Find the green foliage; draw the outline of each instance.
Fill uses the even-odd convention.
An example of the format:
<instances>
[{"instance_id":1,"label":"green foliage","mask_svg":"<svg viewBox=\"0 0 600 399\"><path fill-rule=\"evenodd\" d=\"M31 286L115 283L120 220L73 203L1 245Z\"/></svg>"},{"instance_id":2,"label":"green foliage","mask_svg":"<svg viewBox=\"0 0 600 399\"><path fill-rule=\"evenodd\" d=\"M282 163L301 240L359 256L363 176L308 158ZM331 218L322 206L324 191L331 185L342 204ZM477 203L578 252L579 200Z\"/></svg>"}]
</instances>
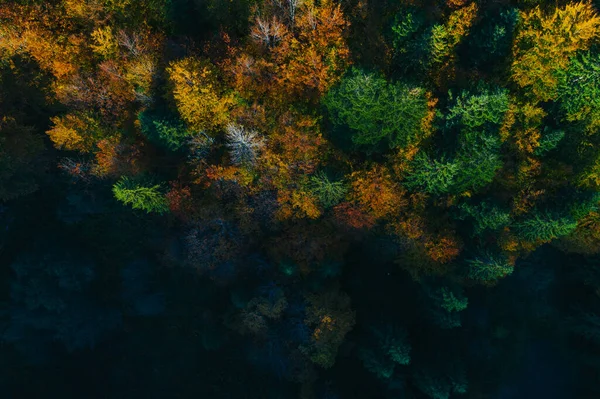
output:
<instances>
[{"instance_id":1,"label":"green foliage","mask_svg":"<svg viewBox=\"0 0 600 399\"><path fill-rule=\"evenodd\" d=\"M408 52L408 47L415 41L413 39L415 35L420 29L424 23L424 20L420 14L408 11L403 11L396 16L392 27L393 37L393 45L396 52L400 53L404 53Z\"/></svg>"},{"instance_id":2,"label":"green foliage","mask_svg":"<svg viewBox=\"0 0 600 399\"><path fill-rule=\"evenodd\" d=\"M407 177L406 186L410 188L418 188L427 193L436 195L451 194L458 194L470 190L477 190L489 184L494 178L498 169L502 166L499 155L496 149L499 142L489 136L484 142L470 146L470 150L465 149L459 152L454 160L448 161L442 156L440 160L432 159L425 153L418 153L412 163L413 171Z\"/></svg>"},{"instance_id":3,"label":"green foliage","mask_svg":"<svg viewBox=\"0 0 600 399\"><path fill-rule=\"evenodd\" d=\"M442 328L447 329L455 328L461 326L460 313L468 307L468 299L464 294L462 287L453 285L451 286L436 286L426 286L424 289L429 305L429 311L427 315L432 322Z\"/></svg>"},{"instance_id":4,"label":"green foliage","mask_svg":"<svg viewBox=\"0 0 600 399\"><path fill-rule=\"evenodd\" d=\"M170 150L175 151L179 149L190 140L193 134L181 123L174 122L168 119L162 119L154 115L148 111L139 112L138 118L140 122L142 133L151 141L158 145L165 147Z\"/></svg>"},{"instance_id":5,"label":"green foliage","mask_svg":"<svg viewBox=\"0 0 600 399\"><path fill-rule=\"evenodd\" d=\"M319 172L310 178L310 188L312 192L319 200L325 208L329 208L337 204L343 200L346 194L347 189L344 183L340 181L331 181L325 172Z\"/></svg>"},{"instance_id":6,"label":"green foliage","mask_svg":"<svg viewBox=\"0 0 600 399\"><path fill-rule=\"evenodd\" d=\"M396 60L401 68L406 69L410 67L415 68L422 67L426 64L426 60L429 55L429 46L431 34L427 29L426 22L423 14L414 8L410 10L404 10L397 14L391 29L392 33L392 43ZM422 72L415 70L415 73Z\"/></svg>"},{"instance_id":7,"label":"green foliage","mask_svg":"<svg viewBox=\"0 0 600 399\"><path fill-rule=\"evenodd\" d=\"M363 362L365 368L383 380L389 380L392 376L395 370L396 366L401 365L405 366L410 364L411 358L410 354L411 350L411 346L408 340L408 335L405 329L389 325L383 329L373 328L370 329L369 342L369 346L365 348L361 348L359 352L359 356Z\"/></svg>"},{"instance_id":8,"label":"green foliage","mask_svg":"<svg viewBox=\"0 0 600 399\"><path fill-rule=\"evenodd\" d=\"M494 254L487 252L483 252L482 254L466 259L465 263L467 267L466 277L474 281L484 284L490 284L495 282L500 279L505 277L513 272L513 267L503 255L499 254Z\"/></svg>"},{"instance_id":9,"label":"green foliage","mask_svg":"<svg viewBox=\"0 0 600 399\"><path fill-rule=\"evenodd\" d=\"M394 373L395 369L395 364L390 359L371 349L361 348L358 353L359 356L362 361L365 368L372 373L378 378L382 380L387 380L391 379Z\"/></svg>"},{"instance_id":10,"label":"green foliage","mask_svg":"<svg viewBox=\"0 0 600 399\"><path fill-rule=\"evenodd\" d=\"M552 150L556 148L565 135L565 132L562 130L551 130L546 127L540 140L539 141L539 146L535 149L534 154L538 156L543 155Z\"/></svg>"},{"instance_id":11,"label":"green foliage","mask_svg":"<svg viewBox=\"0 0 600 399\"><path fill-rule=\"evenodd\" d=\"M457 152L452 160L446 160L443 156L438 160L430 159L428 155L422 152L418 153L412 164L413 170L407 179L407 186L411 188L419 188L428 193L436 195L449 194L459 194L469 190L476 191L488 185L494 178L498 169L502 167L500 156L501 140L495 131L502 123L504 115L508 108L508 93L504 90L481 90L479 94L472 95L464 92L454 100L454 104L450 107L446 118L448 130L452 135L455 128L458 133Z\"/></svg>"},{"instance_id":12,"label":"green foliage","mask_svg":"<svg viewBox=\"0 0 600 399\"><path fill-rule=\"evenodd\" d=\"M466 128L468 132L476 131L482 129L489 131L500 126L502 123L504 115L508 109L509 105L508 91L504 89L488 90L483 89L479 94L470 94L464 91L454 100L454 105L450 107L446 119L450 126L458 125L462 128ZM451 92L449 96L451 102L454 99Z\"/></svg>"},{"instance_id":13,"label":"green foliage","mask_svg":"<svg viewBox=\"0 0 600 399\"><path fill-rule=\"evenodd\" d=\"M584 121L596 125L600 122L600 55L591 52L587 52L572 58L568 69L559 71L559 85L558 87L560 106L568 121Z\"/></svg>"},{"instance_id":14,"label":"green foliage","mask_svg":"<svg viewBox=\"0 0 600 399\"><path fill-rule=\"evenodd\" d=\"M399 328L395 326L389 326L381 330L375 329L372 331L378 342L380 347L387 356L395 363L401 365L408 365L411 359L410 356L411 346L408 340L408 335L405 329Z\"/></svg>"},{"instance_id":15,"label":"green foliage","mask_svg":"<svg viewBox=\"0 0 600 399\"><path fill-rule=\"evenodd\" d=\"M425 368L418 371L413 375L413 380L415 384L424 394L433 399L448 399L456 394L465 394L468 389L468 383L465 374L464 366L457 365L445 372L429 368Z\"/></svg>"},{"instance_id":16,"label":"green foliage","mask_svg":"<svg viewBox=\"0 0 600 399\"><path fill-rule=\"evenodd\" d=\"M440 24L436 24L431 28L430 47L430 64L439 64L445 61L450 56L451 56L454 45L453 40L454 38L446 26Z\"/></svg>"},{"instance_id":17,"label":"green foliage","mask_svg":"<svg viewBox=\"0 0 600 399\"><path fill-rule=\"evenodd\" d=\"M577 226L577 222L570 217L560 216L554 215L548 212L534 212L534 214L529 218L519 223L515 224L517 235L521 238L530 241L540 240L546 242L569 234L574 231Z\"/></svg>"},{"instance_id":18,"label":"green foliage","mask_svg":"<svg viewBox=\"0 0 600 399\"><path fill-rule=\"evenodd\" d=\"M476 66L488 65L495 62L501 63L509 53L514 31L519 19L519 13L517 8L510 8L493 15L488 15L487 18L482 18L481 23L473 29L472 33L467 37L464 49L464 53L467 57L461 57L461 61L463 60Z\"/></svg>"},{"instance_id":19,"label":"green foliage","mask_svg":"<svg viewBox=\"0 0 600 399\"><path fill-rule=\"evenodd\" d=\"M408 175L405 185L410 188L418 188L427 193L438 195L446 194L452 191L455 183L456 177L459 172L459 165L451 161L446 161L443 157L439 160L431 159L425 152L419 152L412 163L412 173Z\"/></svg>"},{"instance_id":20,"label":"green foliage","mask_svg":"<svg viewBox=\"0 0 600 399\"><path fill-rule=\"evenodd\" d=\"M352 140L354 144L373 150L379 149L384 144L390 148L403 147L415 141L421 132L421 121L427 112L427 103L424 89L409 87L401 83L389 83L384 78L372 73L367 73L357 69L352 69L351 73L343 79L339 85L331 89L323 99L323 103L327 109L334 124L350 127L352 134Z\"/></svg>"},{"instance_id":21,"label":"green foliage","mask_svg":"<svg viewBox=\"0 0 600 399\"><path fill-rule=\"evenodd\" d=\"M470 146L466 145L461 149L457 155L456 160L458 172L456 176L456 180L454 192L459 193L469 190L477 191L492 182L495 177L498 170L502 167L502 163L499 152L500 142L498 137L483 135L478 142L474 142Z\"/></svg>"},{"instance_id":22,"label":"green foliage","mask_svg":"<svg viewBox=\"0 0 600 399\"><path fill-rule=\"evenodd\" d=\"M144 210L148 213L152 212L161 214L167 212L169 209L167 201L162 191L162 185L139 181L134 180L124 176L113 186L113 193L116 199L126 205L130 205L134 209Z\"/></svg>"},{"instance_id":23,"label":"green foliage","mask_svg":"<svg viewBox=\"0 0 600 399\"><path fill-rule=\"evenodd\" d=\"M592 212L597 212L599 208L600 197L600 193L596 192L576 192L572 198L565 198L565 204L566 212L577 222Z\"/></svg>"},{"instance_id":24,"label":"green foliage","mask_svg":"<svg viewBox=\"0 0 600 399\"><path fill-rule=\"evenodd\" d=\"M483 202L476 205L472 205L468 203L463 203L459 205L460 214L458 219L471 219L474 227L474 233L478 235L487 230L492 231L497 231L509 225L511 221L510 212L487 202Z\"/></svg>"},{"instance_id":25,"label":"green foliage","mask_svg":"<svg viewBox=\"0 0 600 399\"><path fill-rule=\"evenodd\" d=\"M441 307L449 312L459 312L466 309L468 305L468 298L465 297L462 292L455 292L451 290L447 287L443 287L438 291L441 295Z\"/></svg>"},{"instance_id":26,"label":"green foliage","mask_svg":"<svg viewBox=\"0 0 600 399\"><path fill-rule=\"evenodd\" d=\"M449 127L458 127L460 132L456 160L459 166L456 178L456 186L454 192L459 193L468 190L477 190L487 185L494 179L496 172L502 165L499 153L501 142L496 130L501 125L504 115L508 109L508 95L506 90L498 90L492 91L483 89L479 94L471 95L463 91L456 99L454 105L450 108L446 119Z\"/></svg>"}]
</instances>

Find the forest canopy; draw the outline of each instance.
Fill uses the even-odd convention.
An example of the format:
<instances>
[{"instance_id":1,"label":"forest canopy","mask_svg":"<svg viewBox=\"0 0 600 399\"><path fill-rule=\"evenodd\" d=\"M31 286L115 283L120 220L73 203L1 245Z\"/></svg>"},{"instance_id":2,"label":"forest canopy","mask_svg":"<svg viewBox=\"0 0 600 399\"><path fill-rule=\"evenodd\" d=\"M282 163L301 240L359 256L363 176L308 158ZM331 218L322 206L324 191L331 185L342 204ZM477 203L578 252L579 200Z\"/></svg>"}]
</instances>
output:
<instances>
[{"instance_id":1,"label":"forest canopy","mask_svg":"<svg viewBox=\"0 0 600 399\"><path fill-rule=\"evenodd\" d=\"M11 398L86 398L165 397L330 399L335 398L600 398L600 85L600 1L363 0L13 0L0 3L0 396Z\"/></svg>"}]
</instances>

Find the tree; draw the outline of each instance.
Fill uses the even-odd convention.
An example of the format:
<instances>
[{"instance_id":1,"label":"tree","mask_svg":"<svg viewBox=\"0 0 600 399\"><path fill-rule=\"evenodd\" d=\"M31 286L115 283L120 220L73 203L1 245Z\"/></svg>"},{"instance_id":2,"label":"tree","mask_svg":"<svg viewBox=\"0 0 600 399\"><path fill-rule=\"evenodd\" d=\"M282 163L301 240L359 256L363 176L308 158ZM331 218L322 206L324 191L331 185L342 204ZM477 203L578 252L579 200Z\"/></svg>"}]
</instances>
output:
<instances>
[{"instance_id":1,"label":"tree","mask_svg":"<svg viewBox=\"0 0 600 399\"><path fill-rule=\"evenodd\" d=\"M470 191L476 191L484 187L493 180L497 171L502 165L500 154L501 138L497 132L504 120L504 115L509 108L507 91L503 90L490 91L485 89L476 94L470 94L463 92L454 100L454 104L450 107L446 119L446 125L450 132L457 132L457 145L456 153L452 159L448 160L443 155L437 159L432 159L424 152L419 152L411 163L412 171L408 174L406 182L407 187L420 189L428 193L436 195L449 194L459 194Z\"/></svg>"},{"instance_id":2,"label":"tree","mask_svg":"<svg viewBox=\"0 0 600 399\"><path fill-rule=\"evenodd\" d=\"M118 42L115 34L110 26L106 26L104 27L100 27L94 30L91 35L94 42L95 43L90 45L91 49L100 56L104 58L109 59L117 55L119 48Z\"/></svg>"},{"instance_id":3,"label":"tree","mask_svg":"<svg viewBox=\"0 0 600 399\"><path fill-rule=\"evenodd\" d=\"M465 264L467 265L467 278L483 284L493 284L500 279L503 278L512 273L514 268L504 256L500 254L493 254L485 251L480 254L465 260Z\"/></svg>"},{"instance_id":4,"label":"tree","mask_svg":"<svg viewBox=\"0 0 600 399\"><path fill-rule=\"evenodd\" d=\"M497 231L508 226L511 222L510 212L500 207L488 202L483 202L474 205L467 203L463 203L458 206L460 213L458 217L460 219L471 219L474 226L474 234L479 235L486 231Z\"/></svg>"},{"instance_id":5,"label":"tree","mask_svg":"<svg viewBox=\"0 0 600 399\"><path fill-rule=\"evenodd\" d=\"M444 329L451 329L461 326L461 316L460 312L464 311L468 305L468 299L464 294L462 287L455 285L449 286L434 284L436 285L423 285L424 292L428 306L428 311L426 315L433 323Z\"/></svg>"},{"instance_id":6,"label":"tree","mask_svg":"<svg viewBox=\"0 0 600 399\"><path fill-rule=\"evenodd\" d=\"M226 133L227 147L229 150L231 159L234 164L248 166L253 165L256 161L260 152L264 146L265 140L257 132L247 129L240 125L230 124L229 123L226 128Z\"/></svg>"},{"instance_id":7,"label":"tree","mask_svg":"<svg viewBox=\"0 0 600 399\"><path fill-rule=\"evenodd\" d=\"M169 209L167 201L162 191L162 186L159 184L154 184L146 182L133 180L127 177L122 177L113 187L113 193L116 199L126 205L130 205L134 209L144 210L148 213L155 212L161 214L167 212Z\"/></svg>"},{"instance_id":8,"label":"tree","mask_svg":"<svg viewBox=\"0 0 600 399\"><path fill-rule=\"evenodd\" d=\"M369 214L377 218L384 218L396 214L402 210L409 203L405 197L405 190L396 182L392 178L390 171L383 167L377 165L368 170L354 172L351 176L351 188L350 198Z\"/></svg>"},{"instance_id":9,"label":"tree","mask_svg":"<svg viewBox=\"0 0 600 399\"><path fill-rule=\"evenodd\" d=\"M508 8L495 13L493 9L486 13L478 24L474 26L469 36L466 38L465 43L461 50L461 61L475 66L480 70L486 70L491 67L504 64L510 53L516 26L519 20L519 12L517 8Z\"/></svg>"},{"instance_id":10,"label":"tree","mask_svg":"<svg viewBox=\"0 0 600 399\"><path fill-rule=\"evenodd\" d=\"M372 150L376 150L383 146L391 148L398 147L404 147L416 141L421 133L421 122L427 112L427 101L423 88L410 87L401 83L390 83L378 75L361 71L357 69L352 69L351 73L346 77L324 97L323 102L334 124L349 127L352 132L352 141L358 146Z\"/></svg>"},{"instance_id":11,"label":"tree","mask_svg":"<svg viewBox=\"0 0 600 399\"><path fill-rule=\"evenodd\" d=\"M523 239L530 241L537 241L548 242L552 240L569 234L574 231L577 226L577 222L569 216L560 216L552 213L541 211L534 211L531 217L515 224L515 228L518 236Z\"/></svg>"},{"instance_id":12,"label":"tree","mask_svg":"<svg viewBox=\"0 0 600 399\"><path fill-rule=\"evenodd\" d=\"M330 0L315 1L311 0L300 1L293 0L289 3L295 2L300 4L292 20L298 30L298 46L291 45L292 53L287 64L281 69L283 73L279 78L284 82L284 87L292 93L303 94L308 97L319 98L329 90L340 78L349 64L350 52L345 40L346 30L349 24L342 11L342 5Z\"/></svg>"},{"instance_id":13,"label":"tree","mask_svg":"<svg viewBox=\"0 0 600 399\"><path fill-rule=\"evenodd\" d=\"M476 1L468 5L452 12L444 25L437 24L432 27L430 61L433 66L446 63L453 60L456 46L461 42L471 26L478 10Z\"/></svg>"},{"instance_id":14,"label":"tree","mask_svg":"<svg viewBox=\"0 0 600 399\"><path fill-rule=\"evenodd\" d=\"M456 175L455 182L454 193L460 193L468 191L477 191L492 182L496 175L496 172L503 166L500 155L500 137L496 135L489 135L484 133L475 139L471 139L467 138L460 143L461 147L455 158L455 162L458 167L458 171Z\"/></svg>"},{"instance_id":15,"label":"tree","mask_svg":"<svg viewBox=\"0 0 600 399\"><path fill-rule=\"evenodd\" d=\"M410 354L411 350L411 346L408 340L408 335L405 329L393 325L389 325L385 328L370 328L369 341L367 345L359 350L359 355L365 367L379 378L384 380L388 380L393 376L396 366L404 366L410 364L411 358Z\"/></svg>"},{"instance_id":16,"label":"tree","mask_svg":"<svg viewBox=\"0 0 600 399\"><path fill-rule=\"evenodd\" d=\"M521 19L513 46L512 78L521 87L536 100L542 101L555 100L558 94L558 73L569 67L569 59L579 50L585 50L600 33L600 19L591 3L585 2L567 4L560 8L556 8L551 14L545 14L539 6L527 12L521 12Z\"/></svg>"},{"instance_id":17,"label":"tree","mask_svg":"<svg viewBox=\"0 0 600 399\"><path fill-rule=\"evenodd\" d=\"M534 151L534 155L538 156L542 156L556 148L564 137L566 133L562 130L553 130L545 127L539 140L539 145Z\"/></svg>"},{"instance_id":18,"label":"tree","mask_svg":"<svg viewBox=\"0 0 600 399\"><path fill-rule=\"evenodd\" d=\"M173 89L173 94L180 116L194 129L200 131L212 131L225 126L229 118L229 112L234 103L232 96L225 93L221 83L218 78L217 70L207 61L194 58L184 58L184 59L172 62L167 70Z\"/></svg>"},{"instance_id":19,"label":"tree","mask_svg":"<svg viewBox=\"0 0 600 399\"><path fill-rule=\"evenodd\" d=\"M408 188L415 189L420 189L427 193L437 195L447 194L453 191L459 170L460 166L457 162L448 161L442 156L440 160L432 159L424 152L419 152L412 163L412 172L407 176L405 184Z\"/></svg>"},{"instance_id":20,"label":"tree","mask_svg":"<svg viewBox=\"0 0 600 399\"><path fill-rule=\"evenodd\" d=\"M446 118L448 126L457 126L467 130L467 139L472 134L481 130L489 132L500 127L504 119L504 114L509 110L509 100L508 91L504 89L498 89L494 90L482 89L474 94L464 91L454 99L451 92L449 98L453 100L453 104L449 109Z\"/></svg>"},{"instance_id":21,"label":"tree","mask_svg":"<svg viewBox=\"0 0 600 399\"><path fill-rule=\"evenodd\" d=\"M105 132L97 118L88 113L82 112L72 113L58 117L53 117L51 120L54 126L46 132L54 144L56 148L61 149L74 151L87 152L93 150L95 143L106 136Z\"/></svg>"},{"instance_id":22,"label":"tree","mask_svg":"<svg viewBox=\"0 0 600 399\"><path fill-rule=\"evenodd\" d=\"M310 178L310 184L311 190L325 208L329 208L336 205L344 199L347 189L343 182L341 181L330 180L326 173L320 172Z\"/></svg>"},{"instance_id":23,"label":"tree","mask_svg":"<svg viewBox=\"0 0 600 399\"><path fill-rule=\"evenodd\" d=\"M600 55L595 53L587 52L571 58L570 64L568 69L559 71L558 76L558 99L560 102L560 106L568 121L583 121L586 125L587 130L592 132L600 126Z\"/></svg>"},{"instance_id":24,"label":"tree","mask_svg":"<svg viewBox=\"0 0 600 399\"><path fill-rule=\"evenodd\" d=\"M396 15L392 28L392 42L397 62L406 66L412 66L425 65L425 59L428 55L430 34L424 32L426 19L422 12L416 9L402 11Z\"/></svg>"},{"instance_id":25,"label":"tree","mask_svg":"<svg viewBox=\"0 0 600 399\"><path fill-rule=\"evenodd\" d=\"M352 328L355 322L355 312L350 309L350 299L346 294L336 289L332 291L318 294L309 294L306 299L308 305L306 309L306 324L311 328L312 332L311 342L301 348L309 357L316 364L324 368L330 368L334 364L338 348L341 344L345 336Z\"/></svg>"},{"instance_id":26,"label":"tree","mask_svg":"<svg viewBox=\"0 0 600 399\"><path fill-rule=\"evenodd\" d=\"M504 116L509 108L509 98L506 90L497 90L493 91L484 89L475 94L468 94L464 91L456 99L454 105L450 107L446 120L448 128L456 128L458 132L458 147L455 161L459 166L455 181L454 193L471 190L476 191L490 183L495 176L496 172L502 165L500 154L501 138L497 133L504 120Z\"/></svg>"},{"instance_id":27,"label":"tree","mask_svg":"<svg viewBox=\"0 0 600 399\"><path fill-rule=\"evenodd\" d=\"M174 151L179 149L189 142L193 135L191 131L187 129L182 124L172 120L160 117L148 111L139 112L138 119L140 121L142 133L150 140L155 143Z\"/></svg>"},{"instance_id":28,"label":"tree","mask_svg":"<svg viewBox=\"0 0 600 399\"><path fill-rule=\"evenodd\" d=\"M453 361L451 365L436 366L434 360L430 359L430 364L425 364L414 372L412 378L417 388L431 399L449 399L455 395L465 394L468 389L468 383L464 366L461 362Z\"/></svg>"},{"instance_id":29,"label":"tree","mask_svg":"<svg viewBox=\"0 0 600 399\"><path fill-rule=\"evenodd\" d=\"M348 25L340 4L330 0L315 1L311 0L300 0L279 1L265 2L255 13L250 31L251 40L239 53L229 69L233 75L234 87L246 98L261 102L285 111L290 103L301 102L317 102L340 78L345 71L349 63L350 54L345 38Z\"/></svg>"}]
</instances>

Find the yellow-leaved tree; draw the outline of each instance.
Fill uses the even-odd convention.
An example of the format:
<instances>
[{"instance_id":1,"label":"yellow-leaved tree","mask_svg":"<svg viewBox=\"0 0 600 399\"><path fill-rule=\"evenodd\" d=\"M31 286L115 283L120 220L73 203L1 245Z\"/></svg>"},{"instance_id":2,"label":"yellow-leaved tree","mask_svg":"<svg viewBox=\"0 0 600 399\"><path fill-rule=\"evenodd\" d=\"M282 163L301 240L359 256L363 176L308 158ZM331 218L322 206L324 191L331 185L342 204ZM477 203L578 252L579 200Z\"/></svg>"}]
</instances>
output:
<instances>
[{"instance_id":1,"label":"yellow-leaved tree","mask_svg":"<svg viewBox=\"0 0 600 399\"><path fill-rule=\"evenodd\" d=\"M525 88L535 100L546 101L555 99L557 95L557 72L568 67L570 58L576 51L587 49L600 33L600 18L592 5L586 2L567 4L564 8L557 8L552 14L545 14L539 7L527 12L521 12L521 21L513 47L512 79L521 87Z\"/></svg>"},{"instance_id":2,"label":"yellow-leaved tree","mask_svg":"<svg viewBox=\"0 0 600 399\"><path fill-rule=\"evenodd\" d=\"M430 43L430 63L429 67L431 72L432 77L436 85L441 88L446 86L446 82L455 76L456 53L456 49L467 35L477 16L478 8L476 3L473 2L468 5L453 11L449 16L447 21L443 24L437 24L432 27Z\"/></svg>"},{"instance_id":3,"label":"yellow-leaved tree","mask_svg":"<svg viewBox=\"0 0 600 399\"><path fill-rule=\"evenodd\" d=\"M455 49L458 45L468 33L472 25L477 14L478 9L477 5L474 1L473 3L454 11L450 14L446 23L442 25L436 25L432 28L431 45L431 60L433 65L445 63L453 59Z\"/></svg>"},{"instance_id":4,"label":"yellow-leaved tree","mask_svg":"<svg viewBox=\"0 0 600 399\"><path fill-rule=\"evenodd\" d=\"M233 97L225 93L222 85L218 78L217 71L209 62L195 58L186 58L172 63L167 70L178 110L181 116L193 129L202 130L214 130L224 126L229 121L229 113L234 103Z\"/></svg>"},{"instance_id":5,"label":"yellow-leaved tree","mask_svg":"<svg viewBox=\"0 0 600 399\"><path fill-rule=\"evenodd\" d=\"M46 132L56 148L61 149L74 151L87 152L92 150L95 142L104 135L97 120L87 114L82 112L77 112L51 118L53 127Z\"/></svg>"}]
</instances>

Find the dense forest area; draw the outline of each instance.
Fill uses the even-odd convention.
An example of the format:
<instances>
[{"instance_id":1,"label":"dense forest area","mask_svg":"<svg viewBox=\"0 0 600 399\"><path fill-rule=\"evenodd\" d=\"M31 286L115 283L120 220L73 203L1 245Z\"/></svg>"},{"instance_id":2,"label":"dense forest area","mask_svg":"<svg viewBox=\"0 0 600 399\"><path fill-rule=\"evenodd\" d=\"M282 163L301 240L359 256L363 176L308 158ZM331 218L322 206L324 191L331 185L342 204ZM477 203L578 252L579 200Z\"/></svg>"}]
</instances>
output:
<instances>
[{"instance_id":1,"label":"dense forest area","mask_svg":"<svg viewBox=\"0 0 600 399\"><path fill-rule=\"evenodd\" d=\"M563 399L600 398L600 1L482 0L5 0L0 1L0 397L10 399L44 398L415 399Z\"/></svg>"}]
</instances>

